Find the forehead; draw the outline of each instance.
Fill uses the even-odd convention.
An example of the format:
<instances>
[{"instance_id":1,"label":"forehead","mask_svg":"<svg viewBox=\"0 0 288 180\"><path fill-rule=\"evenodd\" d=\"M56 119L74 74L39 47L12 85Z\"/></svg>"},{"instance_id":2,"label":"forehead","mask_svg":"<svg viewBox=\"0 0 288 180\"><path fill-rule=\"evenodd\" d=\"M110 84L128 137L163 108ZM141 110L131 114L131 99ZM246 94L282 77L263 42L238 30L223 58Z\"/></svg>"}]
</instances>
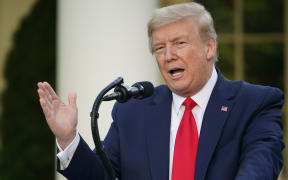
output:
<instances>
[{"instance_id":1,"label":"forehead","mask_svg":"<svg viewBox=\"0 0 288 180\"><path fill-rule=\"evenodd\" d=\"M152 31L152 42L166 40L172 40L174 39L187 37L194 38L198 36L199 36L198 29L198 24L193 21L194 20L188 19L182 19L162 26L157 28Z\"/></svg>"}]
</instances>

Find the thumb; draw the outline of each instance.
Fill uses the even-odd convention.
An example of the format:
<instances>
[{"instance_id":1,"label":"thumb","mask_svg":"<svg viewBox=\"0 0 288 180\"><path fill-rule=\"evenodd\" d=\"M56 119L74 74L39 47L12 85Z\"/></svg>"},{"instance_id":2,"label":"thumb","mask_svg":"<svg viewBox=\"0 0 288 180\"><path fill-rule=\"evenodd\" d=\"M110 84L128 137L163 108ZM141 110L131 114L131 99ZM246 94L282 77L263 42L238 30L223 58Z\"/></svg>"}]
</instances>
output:
<instances>
[{"instance_id":1,"label":"thumb","mask_svg":"<svg viewBox=\"0 0 288 180\"><path fill-rule=\"evenodd\" d=\"M69 105L70 105L76 108L77 107L76 103L77 95L74 91L73 93L69 93L68 99L69 101Z\"/></svg>"}]
</instances>

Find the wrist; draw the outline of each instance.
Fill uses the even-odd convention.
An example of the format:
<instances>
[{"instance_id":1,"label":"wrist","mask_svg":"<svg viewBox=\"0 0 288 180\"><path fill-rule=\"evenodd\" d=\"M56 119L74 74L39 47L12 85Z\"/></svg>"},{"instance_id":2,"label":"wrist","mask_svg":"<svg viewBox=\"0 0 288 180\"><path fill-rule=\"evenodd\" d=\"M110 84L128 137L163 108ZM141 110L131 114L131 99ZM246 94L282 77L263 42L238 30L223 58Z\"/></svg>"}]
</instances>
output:
<instances>
[{"instance_id":1,"label":"wrist","mask_svg":"<svg viewBox=\"0 0 288 180\"><path fill-rule=\"evenodd\" d=\"M76 132L77 134L76 130L74 131L67 136L63 137L56 137L58 144L61 148L63 150L65 150L72 142L75 138L76 136Z\"/></svg>"}]
</instances>

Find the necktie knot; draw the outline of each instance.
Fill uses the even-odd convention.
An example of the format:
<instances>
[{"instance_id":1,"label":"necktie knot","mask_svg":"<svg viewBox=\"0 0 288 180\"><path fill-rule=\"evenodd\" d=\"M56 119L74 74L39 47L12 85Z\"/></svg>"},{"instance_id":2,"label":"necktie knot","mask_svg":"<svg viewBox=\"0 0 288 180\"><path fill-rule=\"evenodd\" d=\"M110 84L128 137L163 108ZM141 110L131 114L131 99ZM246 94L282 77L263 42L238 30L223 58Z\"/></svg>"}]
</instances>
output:
<instances>
[{"instance_id":1,"label":"necktie knot","mask_svg":"<svg viewBox=\"0 0 288 180\"><path fill-rule=\"evenodd\" d=\"M198 104L194 101L194 100L189 97L187 97L183 103L183 105L184 105L186 109L191 110Z\"/></svg>"}]
</instances>

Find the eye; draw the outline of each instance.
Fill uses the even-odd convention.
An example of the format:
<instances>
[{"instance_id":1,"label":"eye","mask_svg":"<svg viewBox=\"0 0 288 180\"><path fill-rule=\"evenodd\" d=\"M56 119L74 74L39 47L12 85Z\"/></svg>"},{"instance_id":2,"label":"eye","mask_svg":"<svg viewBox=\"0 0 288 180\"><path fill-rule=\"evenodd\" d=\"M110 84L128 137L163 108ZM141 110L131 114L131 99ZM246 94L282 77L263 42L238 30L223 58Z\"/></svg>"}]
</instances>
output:
<instances>
[{"instance_id":1,"label":"eye","mask_svg":"<svg viewBox=\"0 0 288 180\"><path fill-rule=\"evenodd\" d=\"M164 48L164 46L158 46L154 48L154 52L157 53L161 52Z\"/></svg>"},{"instance_id":2,"label":"eye","mask_svg":"<svg viewBox=\"0 0 288 180\"><path fill-rule=\"evenodd\" d=\"M184 41L179 41L176 43L178 47L181 47L185 45L187 43Z\"/></svg>"}]
</instances>

